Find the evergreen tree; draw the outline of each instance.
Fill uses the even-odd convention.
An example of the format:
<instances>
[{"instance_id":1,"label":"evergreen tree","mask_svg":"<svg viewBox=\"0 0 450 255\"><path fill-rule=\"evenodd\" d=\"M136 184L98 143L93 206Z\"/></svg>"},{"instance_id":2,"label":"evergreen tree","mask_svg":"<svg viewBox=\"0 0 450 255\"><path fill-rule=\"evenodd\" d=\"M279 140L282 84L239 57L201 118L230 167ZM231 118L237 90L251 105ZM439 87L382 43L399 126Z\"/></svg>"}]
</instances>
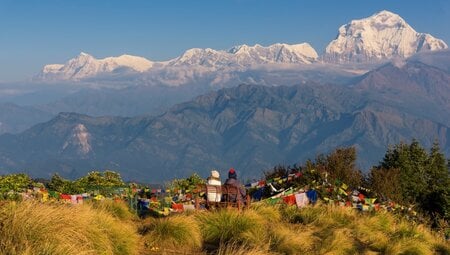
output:
<instances>
[{"instance_id":1,"label":"evergreen tree","mask_svg":"<svg viewBox=\"0 0 450 255\"><path fill-rule=\"evenodd\" d=\"M450 217L450 178L448 166L445 157L441 151L438 143L436 141L431 148L429 158L428 158L426 171L427 175L427 191L424 197L423 201L423 205L424 209L434 215L443 217L448 220Z\"/></svg>"},{"instance_id":2,"label":"evergreen tree","mask_svg":"<svg viewBox=\"0 0 450 255\"><path fill-rule=\"evenodd\" d=\"M428 156L426 150L421 146L417 140L413 140L409 147L409 156L403 164L403 170L402 178L404 186L404 190L408 198L412 201L419 199L427 192L427 178L425 170L427 166Z\"/></svg>"},{"instance_id":3,"label":"evergreen tree","mask_svg":"<svg viewBox=\"0 0 450 255\"><path fill-rule=\"evenodd\" d=\"M410 144L401 143L389 148L376 170L372 170L370 178L372 186L380 191L381 187L379 182L386 178L381 175L394 175L393 171L399 171L399 176L400 194L404 201L410 203L415 204L433 218L439 217L443 217L448 220L450 211L450 188L449 169L445 157L440 151L439 144L435 142L429 153L421 146L417 140L413 140ZM385 195L390 193L388 185L384 187Z\"/></svg>"}]
</instances>

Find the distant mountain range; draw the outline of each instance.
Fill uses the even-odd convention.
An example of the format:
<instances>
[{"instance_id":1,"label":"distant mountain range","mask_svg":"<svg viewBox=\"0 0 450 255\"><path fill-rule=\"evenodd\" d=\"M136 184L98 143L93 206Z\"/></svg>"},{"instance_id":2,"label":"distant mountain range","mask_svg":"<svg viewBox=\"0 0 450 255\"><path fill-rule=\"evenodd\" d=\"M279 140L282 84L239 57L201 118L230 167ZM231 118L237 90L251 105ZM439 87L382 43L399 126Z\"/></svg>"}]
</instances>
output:
<instances>
[{"instance_id":1,"label":"distant mountain range","mask_svg":"<svg viewBox=\"0 0 450 255\"><path fill-rule=\"evenodd\" d=\"M193 48L188 50L180 56L171 60L160 62L151 61L141 57L126 55L97 59L87 54L83 53L63 64L56 64L46 65L36 77L37 80L45 81L72 80L82 80L95 77L125 75L133 74L143 77L158 75L168 69L173 71L179 68L184 70L193 68L191 72L201 73L222 70L243 70L269 64L288 64L307 65L320 62L343 63L375 62L396 57L407 58L419 52L441 50L449 48L446 43L428 34L417 32L398 15L388 11L382 11L367 18L359 20L354 20L347 24L340 27L336 39L330 42L325 51L324 55L320 57L310 44L306 43L292 45L279 43L264 47L257 44L253 46L243 45L236 46L226 51L221 50ZM174 83L167 82L167 85L178 85L183 84L183 78Z\"/></svg>"},{"instance_id":2,"label":"distant mountain range","mask_svg":"<svg viewBox=\"0 0 450 255\"><path fill-rule=\"evenodd\" d=\"M223 169L236 167L244 178L260 175L262 171L276 164L293 164L340 146L357 146L360 165L365 169L381 160L388 145L415 138L419 139L427 147L437 139L448 156L450 152L450 104L450 75L441 69L415 61L394 64L389 63L354 80L351 85L339 85L308 83L290 86L271 87L256 85L243 85L208 93L188 102L176 105L165 113L155 117L149 116L131 118L115 117L91 117L74 113L62 113L48 122L39 124L20 134L14 135L4 135L0 137L0 166L3 172L25 170L36 176L49 176L49 173L57 171L69 177L79 176L90 170L107 168L120 170L127 179L137 178L141 180L161 181L186 175L193 171L206 175L211 168Z\"/></svg>"}]
</instances>

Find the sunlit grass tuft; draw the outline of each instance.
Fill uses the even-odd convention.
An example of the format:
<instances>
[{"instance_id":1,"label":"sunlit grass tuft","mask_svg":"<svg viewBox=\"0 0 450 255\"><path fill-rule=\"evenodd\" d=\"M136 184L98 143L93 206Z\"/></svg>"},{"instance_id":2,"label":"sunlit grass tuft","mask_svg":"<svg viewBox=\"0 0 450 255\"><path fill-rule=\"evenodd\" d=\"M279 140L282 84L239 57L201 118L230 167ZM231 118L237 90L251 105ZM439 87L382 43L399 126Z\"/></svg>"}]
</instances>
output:
<instances>
[{"instance_id":1,"label":"sunlit grass tuft","mask_svg":"<svg viewBox=\"0 0 450 255\"><path fill-rule=\"evenodd\" d=\"M237 243L242 244L244 243L250 246L263 246L267 245L267 231L265 227L268 220L261 216L253 210L248 210L241 212L231 209L225 209L223 210L219 210L215 212L207 212L203 214L199 214L197 217L200 223L200 226L204 240L207 244L218 246L224 243Z\"/></svg>"},{"instance_id":2,"label":"sunlit grass tuft","mask_svg":"<svg viewBox=\"0 0 450 255\"><path fill-rule=\"evenodd\" d=\"M269 252L269 251L254 247L250 247L244 244L232 243L228 243L224 244L221 244L217 251L213 254L222 255L269 255L274 253Z\"/></svg>"},{"instance_id":3,"label":"sunlit grass tuft","mask_svg":"<svg viewBox=\"0 0 450 255\"><path fill-rule=\"evenodd\" d=\"M306 228L284 224L279 224L271 228L270 238L271 250L283 254L300 254L298 253L306 254L313 251L314 245L318 241L318 238L314 236L314 232L312 228Z\"/></svg>"},{"instance_id":4,"label":"sunlit grass tuft","mask_svg":"<svg viewBox=\"0 0 450 255\"><path fill-rule=\"evenodd\" d=\"M282 215L280 210L280 206L276 205L272 206L269 206L263 203L259 203L257 204L253 204L251 207L252 210L265 219L269 222L279 222L281 221L283 216Z\"/></svg>"},{"instance_id":5,"label":"sunlit grass tuft","mask_svg":"<svg viewBox=\"0 0 450 255\"><path fill-rule=\"evenodd\" d=\"M140 229L140 233L144 236L144 241L148 249L159 249L157 250L171 249L170 250L183 248L183 250L192 251L201 249L202 243L202 237L197 223L194 217L183 215L155 219L151 218L146 221Z\"/></svg>"}]
</instances>

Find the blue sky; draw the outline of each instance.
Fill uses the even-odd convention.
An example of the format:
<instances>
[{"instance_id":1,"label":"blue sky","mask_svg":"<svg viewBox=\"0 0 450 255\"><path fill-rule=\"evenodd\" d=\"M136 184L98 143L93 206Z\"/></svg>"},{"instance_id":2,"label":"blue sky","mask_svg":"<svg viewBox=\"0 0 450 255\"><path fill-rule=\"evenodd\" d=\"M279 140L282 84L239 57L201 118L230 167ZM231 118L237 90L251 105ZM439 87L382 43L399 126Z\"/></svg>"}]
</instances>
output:
<instances>
[{"instance_id":1,"label":"blue sky","mask_svg":"<svg viewBox=\"0 0 450 255\"><path fill-rule=\"evenodd\" d=\"M416 31L429 33L450 43L450 1L444 0L425 1L407 0L318 0L303 1L281 0L230 0L226 1L204 0L181 1L167 0L131 0L127 1L109 0L0 0L0 81L17 81L29 78L39 71L44 64L53 63L62 63L84 51L98 58L127 54L139 55L154 60L166 60L177 56L187 49L194 47L224 49L240 44L258 44L267 45L278 42L291 43L309 42L320 54L326 46L336 35L338 27L354 19L364 18L384 9L400 14Z\"/></svg>"}]
</instances>

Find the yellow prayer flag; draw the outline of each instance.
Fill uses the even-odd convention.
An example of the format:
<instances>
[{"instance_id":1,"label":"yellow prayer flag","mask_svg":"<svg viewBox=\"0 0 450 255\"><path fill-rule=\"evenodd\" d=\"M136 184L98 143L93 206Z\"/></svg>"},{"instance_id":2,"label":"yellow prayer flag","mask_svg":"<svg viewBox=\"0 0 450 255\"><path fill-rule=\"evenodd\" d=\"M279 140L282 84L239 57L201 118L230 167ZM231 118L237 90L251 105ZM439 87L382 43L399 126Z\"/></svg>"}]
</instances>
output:
<instances>
[{"instance_id":1,"label":"yellow prayer flag","mask_svg":"<svg viewBox=\"0 0 450 255\"><path fill-rule=\"evenodd\" d=\"M168 216L170 213L170 211L168 207L164 207L163 215Z\"/></svg>"}]
</instances>

